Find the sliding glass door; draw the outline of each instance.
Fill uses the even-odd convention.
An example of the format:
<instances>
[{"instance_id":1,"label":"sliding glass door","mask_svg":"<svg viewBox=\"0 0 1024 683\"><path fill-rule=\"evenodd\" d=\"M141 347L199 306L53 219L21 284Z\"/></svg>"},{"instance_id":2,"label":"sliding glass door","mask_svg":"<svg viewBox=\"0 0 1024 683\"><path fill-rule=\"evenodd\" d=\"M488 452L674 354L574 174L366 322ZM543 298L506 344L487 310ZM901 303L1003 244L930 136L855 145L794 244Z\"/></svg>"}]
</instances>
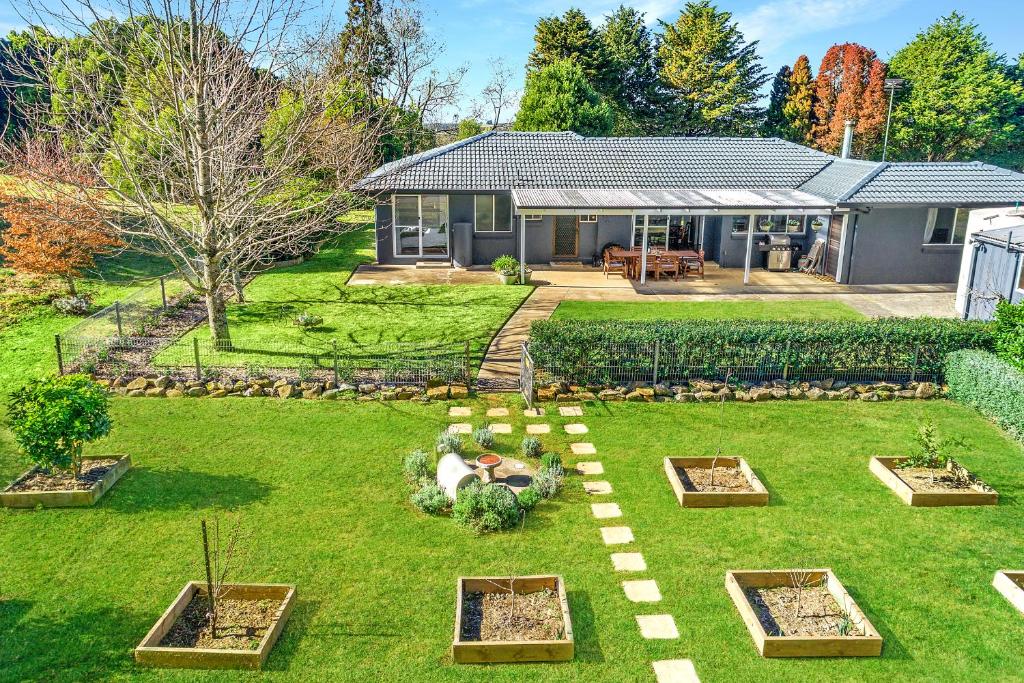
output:
<instances>
[{"instance_id":1,"label":"sliding glass door","mask_svg":"<svg viewBox=\"0 0 1024 683\"><path fill-rule=\"evenodd\" d=\"M447 195L394 195L394 214L395 256L434 258L448 257L449 252L448 208Z\"/></svg>"}]
</instances>

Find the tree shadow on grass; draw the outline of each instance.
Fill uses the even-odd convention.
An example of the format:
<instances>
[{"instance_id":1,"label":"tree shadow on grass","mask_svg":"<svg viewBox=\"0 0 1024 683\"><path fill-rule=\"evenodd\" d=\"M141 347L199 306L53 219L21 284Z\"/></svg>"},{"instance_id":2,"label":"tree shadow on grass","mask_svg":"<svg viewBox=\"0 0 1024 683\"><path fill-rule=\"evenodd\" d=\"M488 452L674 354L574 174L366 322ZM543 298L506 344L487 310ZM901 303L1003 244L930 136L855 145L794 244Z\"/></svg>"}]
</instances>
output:
<instances>
[{"instance_id":1,"label":"tree shadow on grass","mask_svg":"<svg viewBox=\"0 0 1024 683\"><path fill-rule=\"evenodd\" d=\"M575 645L575 660L589 662L604 662L605 659L596 627L596 619L588 592L568 590L567 595L570 606L570 616L573 626Z\"/></svg>"},{"instance_id":2,"label":"tree shadow on grass","mask_svg":"<svg viewBox=\"0 0 1024 683\"><path fill-rule=\"evenodd\" d=\"M120 482L101 499L99 505L119 512L130 513L153 510L197 509L211 507L231 509L266 499L274 487L253 477L238 475L224 475L178 468L165 470L142 467L136 467L129 470Z\"/></svg>"}]
</instances>

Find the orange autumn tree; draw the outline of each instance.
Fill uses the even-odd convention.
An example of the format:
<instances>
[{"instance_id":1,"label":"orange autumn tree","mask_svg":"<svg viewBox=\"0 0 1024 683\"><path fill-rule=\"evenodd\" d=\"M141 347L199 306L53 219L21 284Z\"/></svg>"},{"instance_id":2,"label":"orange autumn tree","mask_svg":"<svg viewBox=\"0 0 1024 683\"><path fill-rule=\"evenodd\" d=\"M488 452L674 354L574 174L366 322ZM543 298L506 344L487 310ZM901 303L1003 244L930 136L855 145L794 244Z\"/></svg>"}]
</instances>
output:
<instances>
[{"instance_id":1,"label":"orange autumn tree","mask_svg":"<svg viewBox=\"0 0 1024 683\"><path fill-rule=\"evenodd\" d=\"M837 153L841 150L846 120L855 120L853 154L858 157L867 158L874 154L880 145L884 129L886 110L884 83L887 69L885 63L878 59L874 51L856 43L833 45L824 56L815 83L814 125L811 132L814 146L829 153Z\"/></svg>"},{"instance_id":2,"label":"orange autumn tree","mask_svg":"<svg viewBox=\"0 0 1024 683\"><path fill-rule=\"evenodd\" d=\"M8 266L17 271L57 277L66 282L70 295L77 296L75 278L94 265L95 257L122 245L112 231L105 215L91 203L73 193L65 192L53 199L13 192L8 185L0 188L0 214L9 226L2 234L3 243L0 247L0 254Z\"/></svg>"}]
</instances>

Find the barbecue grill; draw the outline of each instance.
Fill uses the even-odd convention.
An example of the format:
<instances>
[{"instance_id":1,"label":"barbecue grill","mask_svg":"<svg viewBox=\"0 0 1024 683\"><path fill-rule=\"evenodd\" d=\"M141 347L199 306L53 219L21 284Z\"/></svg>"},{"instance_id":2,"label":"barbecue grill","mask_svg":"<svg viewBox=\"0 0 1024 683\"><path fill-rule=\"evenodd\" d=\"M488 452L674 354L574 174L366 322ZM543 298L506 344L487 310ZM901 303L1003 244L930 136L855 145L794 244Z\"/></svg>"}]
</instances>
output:
<instances>
[{"instance_id":1,"label":"barbecue grill","mask_svg":"<svg viewBox=\"0 0 1024 683\"><path fill-rule=\"evenodd\" d=\"M766 268L770 271L787 271L791 269L792 253L793 255L791 238L787 235L774 234L769 236L768 263Z\"/></svg>"}]
</instances>

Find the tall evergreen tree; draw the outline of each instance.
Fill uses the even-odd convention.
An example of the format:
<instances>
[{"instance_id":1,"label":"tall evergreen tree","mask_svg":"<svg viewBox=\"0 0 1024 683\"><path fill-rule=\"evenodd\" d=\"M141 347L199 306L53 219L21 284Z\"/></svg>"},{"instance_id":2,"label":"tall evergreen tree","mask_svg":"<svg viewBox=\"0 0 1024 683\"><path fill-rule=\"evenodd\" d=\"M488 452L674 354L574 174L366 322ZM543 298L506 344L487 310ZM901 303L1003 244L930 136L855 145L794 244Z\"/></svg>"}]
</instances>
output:
<instances>
[{"instance_id":1,"label":"tall evergreen tree","mask_svg":"<svg viewBox=\"0 0 1024 683\"><path fill-rule=\"evenodd\" d=\"M782 137L801 144L810 144L812 140L814 101L814 83L809 61L807 55L801 55L795 62L790 78L789 87L786 99L783 105L783 115L785 122Z\"/></svg>"},{"instance_id":2,"label":"tall evergreen tree","mask_svg":"<svg viewBox=\"0 0 1024 683\"><path fill-rule=\"evenodd\" d=\"M582 135L595 136L607 135L613 130L614 114L611 108L594 89L578 63L567 59L554 62L535 71L527 74L525 89L513 128L519 131L573 131Z\"/></svg>"},{"instance_id":3,"label":"tall evergreen tree","mask_svg":"<svg viewBox=\"0 0 1024 683\"><path fill-rule=\"evenodd\" d=\"M527 74L536 73L545 67L562 60L569 60L578 64L591 85L601 93L608 86L608 61L601 38L585 14L577 8L570 8L564 15L542 18L537 22L534 36L535 46L527 61Z\"/></svg>"},{"instance_id":4,"label":"tall evergreen tree","mask_svg":"<svg viewBox=\"0 0 1024 683\"><path fill-rule=\"evenodd\" d=\"M790 92L790 82L792 78L792 68L784 65L776 74L773 81L768 104L763 125L763 134L768 137L785 137L786 120L783 109Z\"/></svg>"},{"instance_id":5,"label":"tall evergreen tree","mask_svg":"<svg viewBox=\"0 0 1024 683\"><path fill-rule=\"evenodd\" d=\"M930 26L894 55L890 63L890 76L907 79L907 87L901 94L893 114L890 148L895 158L936 161L964 159L1000 152L1021 135L1022 123L1019 113L1024 102L1024 87L1009 76L1004 58L996 53L976 25L954 11Z\"/></svg>"},{"instance_id":6,"label":"tall evergreen tree","mask_svg":"<svg viewBox=\"0 0 1024 683\"><path fill-rule=\"evenodd\" d=\"M371 99L379 98L383 88L383 82L393 69L395 57L383 19L383 4L381 0L349 0L345 24L338 39L338 51L334 58L332 67L340 78L357 83Z\"/></svg>"},{"instance_id":7,"label":"tall evergreen tree","mask_svg":"<svg viewBox=\"0 0 1024 683\"><path fill-rule=\"evenodd\" d=\"M874 51L856 43L846 43L832 46L824 55L815 84L815 121L812 133L814 144L817 148L830 153L838 153L842 147L845 131L845 121L850 120L856 121L853 151L856 156L871 156L881 144L886 114L886 100L884 90L886 67L877 57Z\"/></svg>"},{"instance_id":8,"label":"tall evergreen tree","mask_svg":"<svg viewBox=\"0 0 1024 683\"><path fill-rule=\"evenodd\" d=\"M12 31L0 41L0 137L9 140L15 139L27 131L27 110L49 101L50 91L42 84L46 79L42 77L43 66L40 60L41 51L53 46L55 41L44 29L31 27L23 31Z\"/></svg>"},{"instance_id":9,"label":"tall evergreen tree","mask_svg":"<svg viewBox=\"0 0 1024 683\"><path fill-rule=\"evenodd\" d=\"M667 117L667 129L674 134L695 135L705 134L732 135L748 134L756 130L761 113L758 107L759 90L768 79L756 53L757 41L746 43L730 12L721 12L707 0L687 3L677 20L672 25L661 22L664 32L658 52L662 64L661 75L671 99L671 110Z\"/></svg>"},{"instance_id":10,"label":"tall evergreen tree","mask_svg":"<svg viewBox=\"0 0 1024 683\"><path fill-rule=\"evenodd\" d=\"M607 17L599 32L607 59L607 84L605 90L608 102L615 111L615 135L649 135L655 133L660 125L659 115L662 104L656 52L655 38L644 23L644 14L638 10L621 5L618 9Z\"/></svg>"}]
</instances>

